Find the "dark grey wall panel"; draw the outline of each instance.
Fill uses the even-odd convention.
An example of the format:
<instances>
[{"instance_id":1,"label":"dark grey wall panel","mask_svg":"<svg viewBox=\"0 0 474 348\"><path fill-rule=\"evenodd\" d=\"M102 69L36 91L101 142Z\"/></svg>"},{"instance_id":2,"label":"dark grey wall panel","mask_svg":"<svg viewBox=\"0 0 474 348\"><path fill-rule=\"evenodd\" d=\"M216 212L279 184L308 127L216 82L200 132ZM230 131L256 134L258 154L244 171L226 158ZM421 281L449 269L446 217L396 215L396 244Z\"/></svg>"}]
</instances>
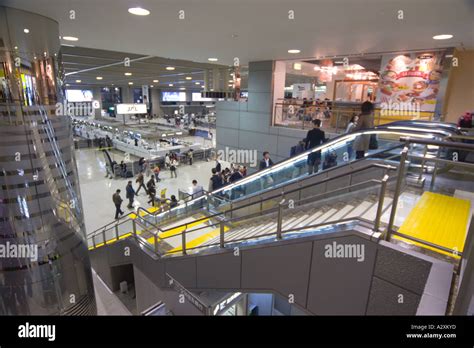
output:
<instances>
[{"instance_id":1,"label":"dark grey wall panel","mask_svg":"<svg viewBox=\"0 0 474 348\"><path fill-rule=\"evenodd\" d=\"M420 295L423 294L424 289L432 264L429 262L408 254L403 253L381 245L379 244L378 249L376 265L374 275L415 293Z\"/></svg>"},{"instance_id":2,"label":"dark grey wall panel","mask_svg":"<svg viewBox=\"0 0 474 348\"><path fill-rule=\"evenodd\" d=\"M381 279L377 277L373 277L368 307L366 315L415 315L420 301L420 296L414 293Z\"/></svg>"},{"instance_id":3,"label":"dark grey wall panel","mask_svg":"<svg viewBox=\"0 0 474 348\"><path fill-rule=\"evenodd\" d=\"M274 290L285 296L292 294L296 303L305 306L306 304L307 284L310 264L311 252L311 242L304 242L306 243L290 244L279 246L274 246L262 247L240 251L242 256L242 288L247 289Z\"/></svg>"},{"instance_id":4,"label":"dark grey wall panel","mask_svg":"<svg viewBox=\"0 0 474 348\"><path fill-rule=\"evenodd\" d=\"M235 256L233 252L227 252L222 254L197 257L197 288L222 289L224 288L229 289L240 289L240 274L241 256Z\"/></svg>"},{"instance_id":5,"label":"dark grey wall panel","mask_svg":"<svg viewBox=\"0 0 474 348\"><path fill-rule=\"evenodd\" d=\"M308 310L317 315L364 315L365 313L375 260L376 250L376 244L365 239L354 236L349 237L335 238L314 242L310 281L308 295ZM364 260L359 262L354 258L329 258L325 256L326 245L332 245L333 241L339 244L364 245Z\"/></svg>"},{"instance_id":6,"label":"dark grey wall panel","mask_svg":"<svg viewBox=\"0 0 474 348\"><path fill-rule=\"evenodd\" d=\"M167 260L165 263L165 271L178 281L182 285L186 288L196 288L196 257L187 257L185 258L178 258Z\"/></svg>"}]
</instances>

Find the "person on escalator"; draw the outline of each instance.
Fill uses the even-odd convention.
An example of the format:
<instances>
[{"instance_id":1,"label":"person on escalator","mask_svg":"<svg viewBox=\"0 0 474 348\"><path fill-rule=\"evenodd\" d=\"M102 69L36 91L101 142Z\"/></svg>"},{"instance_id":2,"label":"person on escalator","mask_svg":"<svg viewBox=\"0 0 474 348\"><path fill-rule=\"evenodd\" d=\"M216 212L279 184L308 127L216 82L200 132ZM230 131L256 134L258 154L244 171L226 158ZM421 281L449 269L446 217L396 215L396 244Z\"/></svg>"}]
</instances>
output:
<instances>
[{"instance_id":1,"label":"person on escalator","mask_svg":"<svg viewBox=\"0 0 474 348\"><path fill-rule=\"evenodd\" d=\"M212 168L212 175L209 181L209 190L207 191L211 192L220 188L223 186L223 182L221 174L215 169L217 168Z\"/></svg>"},{"instance_id":2,"label":"person on escalator","mask_svg":"<svg viewBox=\"0 0 474 348\"><path fill-rule=\"evenodd\" d=\"M308 150L316 147L322 144L326 141L325 132L320 129L321 123L321 119L314 119L313 122L313 126L314 128L307 132L305 149ZM308 174L310 175L319 171L319 167L321 160L321 151L316 151L309 154L307 159L308 169Z\"/></svg>"},{"instance_id":3,"label":"person on escalator","mask_svg":"<svg viewBox=\"0 0 474 348\"><path fill-rule=\"evenodd\" d=\"M345 134L348 134L353 132L357 124L358 118L358 116L357 115L353 115L348 124L346 129ZM347 148L348 160L351 160L353 153L353 149L354 141L352 140L347 142Z\"/></svg>"},{"instance_id":4,"label":"person on escalator","mask_svg":"<svg viewBox=\"0 0 474 348\"><path fill-rule=\"evenodd\" d=\"M177 200L175 195L171 195L169 204L170 208L171 209L177 206L178 206L179 203L178 200Z\"/></svg>"},{"instance_id":5,"label":"person on escalator","mask_svg":"<svg viewBox=\"0 0 474 348\"><path fill-rule=\"evenodd\" d=\"M371 102L367 101L361 104L361 113L358 120L356 125L353 129L354 132L364 129L369 129L374 127L374 117L373 112L374 110L374 106ZM356 152L356 159L360 159L365 157L365 153L369 150L371 139L371 134L365 134L357 137L354 143L354 149Z\"/></svg>"}]
</instances>

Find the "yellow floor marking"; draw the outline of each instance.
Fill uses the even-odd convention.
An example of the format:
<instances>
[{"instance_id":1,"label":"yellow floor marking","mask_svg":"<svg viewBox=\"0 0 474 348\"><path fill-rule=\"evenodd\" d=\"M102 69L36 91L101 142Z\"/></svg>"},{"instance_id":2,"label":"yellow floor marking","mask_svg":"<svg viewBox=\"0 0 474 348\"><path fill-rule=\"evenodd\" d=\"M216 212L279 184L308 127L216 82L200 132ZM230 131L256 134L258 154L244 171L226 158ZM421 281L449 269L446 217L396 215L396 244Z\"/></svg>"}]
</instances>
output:
<instances>
[{"instance_id":1,"label":"yellow floor marking","mask_svg":"<svg viewBox=\"0 0 474 348\"><path fill-rule=\"evenodd\" d=\"M470 201L462 199L430 192L425 192L403 223L398 232L460 252L463 252L467 232L467 228L470 212ZM394 235L394 238L459 259L458 255L444 251L398 236Z\"/></svg>"},{"instance_id":2,"label":"yellow floor marking","mask_svg":"<svg viewBox=\"0 0 474 348\"><path fill-rule=\"evenodd\" d=\"M180 234L183 230L184 231L186 226L178 226L180 227L173 228L159 234L159 238L164 238L169 237ZM209 221L209 218L203 219L202 219L204 216L197 218L202 220L192 222L187 224L187 230L188 230L193 227L203 224L208 221Z\"/></svg>"},{"instance_id":3,"label":"yellow floor marking","mask_svg":"<svg viewBox=\"0 0 474 348\"><path fill-rule=\"evenodd\" d=\"M134 233L130 232L119 236L118 240L119 239L120 240L127 238L133 235L133 234ZM94 246L89 247L88 250L92 250L96 248L98 248L105 245L103 242L102 243L96 244L95 248L94 247ZM116 242L117 240L117 238L114 237L113 239L107 240L107 245ZM143 232L141 231L137 231L137 234L141 234Z\"/></svg>"},{"instance_id":4,"label":"yellow floor marking","mask_svg":"<svg viewBox=\"0 0 474 348\"><path fill-rule=\"evenodd\" d=\"M217 228L190 241L186 243L186 249L188 249L196 247L217 236L220 234L220 228ZM182 250L182 246L179 246L167 252L168 253L172 253L177 252ZM224 232L227 232L230 228L226 226L224 226Z\"/></svg>"},{"instance_id":5,"label":"yellow floor marking","mask_svg":"<svg viewBox=\"0 0 474 348\"><path fill-rule=\"evenodd\" d=\"M152 214L158 210L158 207L151 207L145 210L150 214ZM134 213L129 215L131 219L136 219L137 217L138 216ZM141 217L145 216L146 212L140 211L139 216L140 214L140 218Z\"/></svg>"}]
</instances>

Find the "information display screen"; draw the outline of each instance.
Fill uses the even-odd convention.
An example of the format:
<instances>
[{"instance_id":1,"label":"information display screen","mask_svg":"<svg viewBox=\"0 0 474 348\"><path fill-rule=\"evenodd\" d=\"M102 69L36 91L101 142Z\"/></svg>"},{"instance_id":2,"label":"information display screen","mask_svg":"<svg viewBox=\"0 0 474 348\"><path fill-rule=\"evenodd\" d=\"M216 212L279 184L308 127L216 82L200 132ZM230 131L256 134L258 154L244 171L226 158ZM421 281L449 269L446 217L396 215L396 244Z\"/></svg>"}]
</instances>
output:
<instances>
[{"instance_id":1,"label":"information display screen","mask_svg":"<svg viewBox=\"0 0 474 348\"><path fill-rule=\"evenodd\" d=\"M67 89L69 90L66 90L66 98L68 102L92 102L93 100L93 94L91 90Z\"/></svg>"},{"instance_id":2,"label":"information display screen","mask_svg":"<svg viewBox=\"0 0 474 348\"><path fill-rule=\"evenodd\" d=\"M186 101L186 93L184 92L169 92L165 91L164 93L163 91L162 100L165 101L173 102L182 101Z\"/></svg>"}]
</instances>

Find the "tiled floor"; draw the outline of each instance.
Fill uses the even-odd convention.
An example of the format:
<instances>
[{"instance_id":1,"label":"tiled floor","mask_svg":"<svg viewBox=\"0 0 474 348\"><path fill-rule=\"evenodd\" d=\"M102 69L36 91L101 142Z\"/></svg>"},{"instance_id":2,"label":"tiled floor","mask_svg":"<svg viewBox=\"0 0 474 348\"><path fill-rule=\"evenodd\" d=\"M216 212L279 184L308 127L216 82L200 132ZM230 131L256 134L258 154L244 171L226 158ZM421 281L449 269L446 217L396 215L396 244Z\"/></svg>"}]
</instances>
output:
<instances>
[{"instance_id":1,"label":"tiled floor","mask_svg":"<svg viewBox=\"0 0 474 348\"><path fill-rule=\"evenodd\" d=\"M112 194L118 189L122 190L121 195L124 202L122 206L122 211L127 212L125 194L125 187L129 179L109 179L105 177L105 161L102 152L92 149L81 149L76 151L76 155L85 220L86 232L89 233L114 220L115 207L112 201ZM170 178L170 171L162 171L160 174L161 181L157 185L157 193L163 188L167 188L167 197L174 195L178 196L178 189L187 190L191 187L193 178L207 190L211 171L215 164L214 162L195 161L192 166L186 165L179 166L177 170L178 178ZM135 204L145 208L149 206L147 203L148 197L142 189L136 199ZM120 161L124 156L117 152L112 155L116 161ZM135 187L136 187L135 178L131 178Z\"/></svg>"}]
</instances>

